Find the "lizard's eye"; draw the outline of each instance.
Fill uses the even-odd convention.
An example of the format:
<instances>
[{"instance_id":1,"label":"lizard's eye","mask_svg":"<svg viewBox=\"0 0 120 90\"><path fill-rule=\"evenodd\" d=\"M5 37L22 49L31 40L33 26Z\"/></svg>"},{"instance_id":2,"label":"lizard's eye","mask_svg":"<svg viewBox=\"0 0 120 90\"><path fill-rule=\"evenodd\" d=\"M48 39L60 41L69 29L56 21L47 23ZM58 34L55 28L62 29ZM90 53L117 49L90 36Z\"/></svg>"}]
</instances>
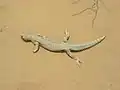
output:
<instances>
[{"instance_id":1,"label":"lizard's eye","mask_svg":"<svg viewBox=\"0 0 120 90\"><path fill-rule=\"evenodd\" d=\"M21 35L21 39L24 39L23 35Z\"/></svg>"}]
</instances>

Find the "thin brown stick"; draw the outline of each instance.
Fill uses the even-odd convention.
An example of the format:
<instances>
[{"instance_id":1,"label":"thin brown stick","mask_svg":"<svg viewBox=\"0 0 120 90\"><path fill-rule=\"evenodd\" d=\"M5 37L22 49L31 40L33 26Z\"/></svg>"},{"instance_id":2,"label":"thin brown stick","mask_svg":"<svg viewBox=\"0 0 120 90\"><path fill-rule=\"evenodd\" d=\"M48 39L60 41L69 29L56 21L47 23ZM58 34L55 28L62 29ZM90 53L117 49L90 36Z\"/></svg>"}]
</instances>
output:
<instances>
[{"instance_id":1,"label":"thin brown stick","mask_svg":"<svg viewBox=\"0 0 120 90\"><path fill-rule=\"evenodd\" d=\"M87 8L78 13L73 14L72 16L75 16L81 14L86 11L89 10L91 10L91 8Z\"/></svg>"},{"instance_id":2,"label":"thin brown stick","mask_svg":"<svg viewBox=\"0 0 120 90\"><path fill-rule=\"evenodd\" d=\"M97 12L96 10L95 15L92 20L92 29L94 27L95 19L96 21L98 10Z\"/></svg>"},{"instance_id":3,"label":"thin brown stick","mask_svg":"<svg viewBox=\"0 0 120 90\"><path fill-rule=\"evenodd\" d=\"M90 10L95 13L95 15L92 21L92 28L94 25L94 23L96 19L99 8L99 4L98 6L99 2L99 0L93 0L93 5L89 8L87 8L78 13L71 15L74 16L78 15L88 10Z\"/></svg>"}]
</instances>

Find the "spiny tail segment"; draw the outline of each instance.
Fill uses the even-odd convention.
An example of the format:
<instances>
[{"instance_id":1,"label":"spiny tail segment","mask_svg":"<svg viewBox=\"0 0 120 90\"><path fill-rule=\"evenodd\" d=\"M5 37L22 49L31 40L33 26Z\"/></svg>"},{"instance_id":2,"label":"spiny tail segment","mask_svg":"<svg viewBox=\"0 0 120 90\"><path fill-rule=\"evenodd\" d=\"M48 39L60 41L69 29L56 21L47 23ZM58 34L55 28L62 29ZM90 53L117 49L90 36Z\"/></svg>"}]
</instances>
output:
<instances>
[{"instance_id":1,"label":"spiny tail segment","mask_svg":"<svg viewBox=\"0 0 120 90\"><path fill-rule=\"evenodd\" d=\"M105 39L106 36L103 36L91 42L86 43L84 44L74 45L70 45L70 50L75 52L80 51L84 51L82 50L88 49L98 44Z\"/></svg>"}]
</instances>

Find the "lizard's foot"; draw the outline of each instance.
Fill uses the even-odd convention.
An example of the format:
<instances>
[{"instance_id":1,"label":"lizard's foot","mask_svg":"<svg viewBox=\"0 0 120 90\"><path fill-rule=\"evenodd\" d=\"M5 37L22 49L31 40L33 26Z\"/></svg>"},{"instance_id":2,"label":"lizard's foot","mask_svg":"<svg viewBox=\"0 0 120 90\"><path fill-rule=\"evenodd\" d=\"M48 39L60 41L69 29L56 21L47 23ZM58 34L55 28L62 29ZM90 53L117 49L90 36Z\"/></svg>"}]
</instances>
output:
<instances>
[{"instance_id":1,"label":"lizard's foot","mask_svg":"<svg viewBox=\"0 0 120 90\"><path fill-rule=\"evenodd\" d=\"M77 65L79 65L79 68L81 64L85 62L81 61L80 60L77 56L76 59Z\"/></svg>"},{"instance_id":2,"label":"lizard's foot","mask_svg":"<svg viewBox=\"0 0 120 90\"><path fill-rule=\"evenodd\" d=\"M66 50L66 54L72 59L74 59L77 63L77 64L80 68L80 64L85 62L81 61L80 61L79 57L73 56L71 52L69 51L71 50Z\"/></svg>"},{"instance_id":3,"label":"lizard's foot","mask_svg":"<svg viewBox=\"0 0 120 90\"><path fill-rule=\"evenodd\" d=\"M36 47L34 47L33 52L34 53L38 52L39 48L38 50Z\"/></svg>"},{"instance_id":4,"label":"lizard's foot","mask_svg":"<svg viewBox=\"0 0 120 90\"><path fill-rule=\"evenodd\" d=\"M40 47L38 42L34 42L33 44L34 44L33 54L34 53L38 52Z\"/></svg>"},{"instance_id":5,"label":"lizard's foot","mask_svg":"<svg viewBox=\"0 0 120 90\"><path fill-rule=\"evenodd\" d=\"M65 34L63 42L65 43L69 40L70 36L68 31L66 27L66 31L65 29L64 34Z\"/></svg>"}]
</instances>

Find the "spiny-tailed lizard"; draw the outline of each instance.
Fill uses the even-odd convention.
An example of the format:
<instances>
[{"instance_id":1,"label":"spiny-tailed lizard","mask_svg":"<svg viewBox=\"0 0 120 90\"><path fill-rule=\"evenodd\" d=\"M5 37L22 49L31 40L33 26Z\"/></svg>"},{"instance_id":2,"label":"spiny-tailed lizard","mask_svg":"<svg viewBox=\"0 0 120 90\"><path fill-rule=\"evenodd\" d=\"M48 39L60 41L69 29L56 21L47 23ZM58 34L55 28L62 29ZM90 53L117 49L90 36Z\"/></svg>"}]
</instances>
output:
<instances>
[{"instance_id":1,"label":"spiny-tailed lizard","mask_svg":"<svg viewBox=\"0 0 120 90\"><path fill-rule=\"evenodd\" d=\"M77 57L72 55L72 52L77 52L85 50L90 48L96 45L105 39L105 36L103 36L93 41L87 43L81 44L69 44L68 41L70 37L69 32L68 33L67 28L64 33L65 34L64 39L61 43L56 43L55 41L49 40L46 36L42 36L39 34L21 34L21 39L25 41L26 42L32 42L34 45L33 53L35 53L40 49L38 48L42 47L47 50L53 52L62 52L66 53L69 57L75 60L76 60L77 64L80 65L80 63L83 63L83 61L79 61L81 60Z\"/></svg>"}]
</instances>

